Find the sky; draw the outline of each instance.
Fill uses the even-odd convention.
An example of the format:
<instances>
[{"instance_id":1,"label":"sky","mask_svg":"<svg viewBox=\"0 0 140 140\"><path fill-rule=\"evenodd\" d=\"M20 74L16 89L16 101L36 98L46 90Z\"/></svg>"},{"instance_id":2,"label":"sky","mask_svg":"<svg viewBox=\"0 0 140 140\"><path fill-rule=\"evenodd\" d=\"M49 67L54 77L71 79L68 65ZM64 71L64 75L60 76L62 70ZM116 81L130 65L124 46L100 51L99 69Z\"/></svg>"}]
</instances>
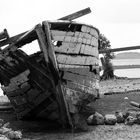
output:
<instances>
[{"instance_id":1,"label":"sky","mask_svg":"<svg viewBox=\"0 0 140 140\"><path fill-rule=\"evenodd\" d=\"M108 39L111 43L112 48L125 47L129 46L140 45L140 36L139 38L140 32L140 0L68 0L14 0L0 0L0 31L6 28L11 36L12 36L30 29L34 27L36 24L40 23L45 20L55 20L64 16L80 10L85 8L90 7L92 11L92 13L77 19L76 20L77 22L81 22L93 25L94 26L99 29L100 33L104 34Z\"/></svg>"}]
</instances>

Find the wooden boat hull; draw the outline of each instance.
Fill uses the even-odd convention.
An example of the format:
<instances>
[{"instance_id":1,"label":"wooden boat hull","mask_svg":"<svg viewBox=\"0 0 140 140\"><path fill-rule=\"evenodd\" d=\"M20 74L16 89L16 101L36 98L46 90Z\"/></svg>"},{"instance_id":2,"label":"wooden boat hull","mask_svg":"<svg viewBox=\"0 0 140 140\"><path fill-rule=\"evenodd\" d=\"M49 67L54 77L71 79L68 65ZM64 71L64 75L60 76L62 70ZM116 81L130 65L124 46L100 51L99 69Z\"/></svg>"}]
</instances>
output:
<instances>
[{"instance_id":1,"label":"wooden boat hull","mask_svg":"<svg viewBox=\"0 0 140 140\"><path fill-rule=\"evenodd\" d=\"M30 42L35 38L37 38L33 30L25 35L11 47L13 52L6 54L2 60L10 67L8 71L10 76L6 78L2 76L2 80L1 81L3 90L10 100L14 108L19 119L30 118L40 118L52 120L57 122L62 123L62 114L65 114L63 120L67 124L71 125L76 124L78 120L74 118L74 114L78 114L82 113L86 106L90 103L94 101L99 95L99 78L98 37L99 33L97 29L93 27L88 25L68 22L60 21L49 21L51 37L54 44L54 49L55 55L48 49L46 52L45 48L40 48L43 50L39 52L30 56L26 54L18 49L14 50L14 46L24 45L26 41ZM59 75L54 66L55 64L52 62L56 60L59 71ZM6 73L7 69L1 69L0 74ZM44 32L46 23L43 21L42 27ZM62 106L64 106L65 112L62 113ZM62 91L63 92L62 96L58 97ZM39 30L35 30L38 36ZM42 39L39 35L38 37L40 39ZM40 40L38 42L42 45ZM30 37L31 41L28 40ZM10 72L11 69L12 75ZM61 101L58 99L61 98Z\"/></svg>"}]
</instances>

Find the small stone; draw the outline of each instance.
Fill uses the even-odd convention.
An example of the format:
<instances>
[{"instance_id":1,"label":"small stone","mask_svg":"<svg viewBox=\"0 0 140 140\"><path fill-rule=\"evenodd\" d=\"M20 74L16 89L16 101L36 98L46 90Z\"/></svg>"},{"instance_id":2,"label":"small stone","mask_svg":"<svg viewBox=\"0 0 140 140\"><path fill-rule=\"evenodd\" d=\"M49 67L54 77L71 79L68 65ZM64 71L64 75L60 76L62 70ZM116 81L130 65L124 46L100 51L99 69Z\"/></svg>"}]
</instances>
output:
<instances>
[{"instance_id":1,"label":"small stone","mask_svg":"<svg viewBox=\"0 0 140 140\"><path fill-rule=\"evenodd\" d=\"M95 112L96 113L88 117L87 122L89 125L103 125L104 123L104 119L103 115L99 114L101 113Z\"/></svg>"},{"instance_id":2,"label":"small stone","mask_svg":"<svg viewBox=\"0 0 140 140\"><path fill-rule=\"evenodd\" d=\"M124 121L123 113L121 112L116 111L115 114L115 115L117 119L117 123L123 123Z\"/></svg>"},{"instance_id":3,"label":"small stone","mask_svg":"<svg viewBox=\"0 0 140 140\"><path fill-rule=\"evenodd\" d=\"M0 134L5 134L10 131L12 130L12 129L4 127L0 128Z\"/></svg>"},{"instance_id":4,"label":"small stone","mask_svg":"<svg viewBox=\"0 0 140 140\"><path fill-rule=\"evenodd\" d=\"M0 135L0 140L11 140L8 138L4 135Z\"/></svg>"},{"instance_id":5,"label":"small stone","mask_svg":"<svg viewBox=\"0 0 140 140\"><path fill-rule=\"evenodd\" d=\"M106 116L105 114L105 124L110 125L115 125L117 121L117 119L115 115L111 114L107 114Z\"/></svg>"},{"instance_id":6,"label":"small stone","mask_svg":"<svg viewBox=\"0 0 140 140\"><path fill-rule=\"evenodd\" d=\"M4 123L4 120L2 119L0 119L0 127L2 127Z\"/></svg>"},{"instance_id":7,"label":"small stone","mask_svg":"<svg viewBox=\"0 0 140 140\"><path fill-rule=\"evenodd\" d=\"M128 100L128 97L124 97L125 100Z\"/></svg>"},{"instance_id":8,"label":"small stone","mask_svg":"<svg viewBox=\"0 0 140 140\"><path fill-rule=\"evenodd\" d=\"M10 139L16 139L14 140L18 139L21 139L22 138L22 134L21 131L10 131L8 132L4 135Z\"/></svg>"},{"instance_id":9,"label":"small stone","mask_svg":"<svg viewBox=\"0 0 140 140\"><path fill-rule=\"evenodd\" d=\"M132 116L128 116L126 120L125 119L125 124L128 125L133 125L137 120L138 119Z\"/></svg>"},{"instance_id":10,"label":"small stone","mask_svg":"<svg viewBox=\"0 0 140 140\"><path fill-rule=\"evenodd\" d=\"M140 113L139 111L136 115L136 120L137 118L136 123L139 124L140 124Z\"/></svg>"}]
</instances>

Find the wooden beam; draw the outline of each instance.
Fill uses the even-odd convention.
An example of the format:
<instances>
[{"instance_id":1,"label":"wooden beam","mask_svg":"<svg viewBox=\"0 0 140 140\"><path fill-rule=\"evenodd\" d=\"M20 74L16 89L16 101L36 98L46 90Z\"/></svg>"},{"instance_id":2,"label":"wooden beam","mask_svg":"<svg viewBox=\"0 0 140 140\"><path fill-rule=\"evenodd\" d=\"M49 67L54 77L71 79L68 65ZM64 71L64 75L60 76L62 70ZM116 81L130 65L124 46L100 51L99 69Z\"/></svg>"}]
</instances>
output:
<instances>
[{"instance_id":1,"label":"wooden beam","mask_svg":"<svg viewBox=\"0 0 140 140\"><path fill-rule=\"evenodd\" d=\"M47 50L50 62L51 63L52 63L50 68L52 72L55 77L54 76L54 81L57 80L55 83L56 85L55 84L56 90L56 95L59 106L60 112L60 116L62 123L64 127L68 124L72 127L72 122L69 114L68 107L66 101L64 97L64 92L61 86L62 83L61 82L59 75L58 65L57 64L55 55L53 47L54 47L51 40L51 35L50 30L49 23L45 21L45 22L42 23L46 37L46 44L47 44L45 49Z\"/></svg>"},{"instance_id":2,"label":"wooden beam","mask_svg":"<svg viewBox=\"0 0 140 140\"><path fill-rule=\"evenodd\" d=\"M128 47L125 47L112 49L103 50L99 50L99 54L110 52L114 52L123 51L133 50L140 49L140 46L132 46Z\"/></svg>"},{"instance_id":3,"label":"wooden beam","mask_svg":"<svg viewBox=\"0 0 140 140\"><path fill-rule=\"evenodd\" d=\"M85 15L91 13L91 11L89 7L84 9L69 15L61 18L58 20L69 20L70 21Z\"/></svg>"}]
</instances>

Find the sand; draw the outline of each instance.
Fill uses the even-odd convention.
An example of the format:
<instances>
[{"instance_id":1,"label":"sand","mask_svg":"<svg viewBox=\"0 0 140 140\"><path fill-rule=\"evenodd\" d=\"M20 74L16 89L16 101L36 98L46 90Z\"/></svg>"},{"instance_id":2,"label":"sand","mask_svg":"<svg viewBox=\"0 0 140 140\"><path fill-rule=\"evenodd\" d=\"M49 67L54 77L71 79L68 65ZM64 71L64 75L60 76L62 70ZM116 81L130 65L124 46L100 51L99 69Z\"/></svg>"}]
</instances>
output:
<instances>
[{"instance_id":1,"label":"sand","mask_svg":"<svg viewBox=\"0 0 140 140\"><path fill-rule=\"evenodd\" d=\"M5 119L11 123L11 127L16 130L18 129L23 130L23 136L24 138L28 138L28 140L94 140L139 140L140 138L140 125L136 125L130 126L122 124L117 124L113 126L106 125L90 126L89 127L89 131L87 132L74 133L72 130L67 131L64 129L65 130L60 129L50 130L46 129L47 125L48 124L42 124L39 122L24 122L22 121L18 122L14 119L14 115L13 118L9 118L9 114L5 114L7 115L0 113L0 118L4 118ZM101 81L100 84L100 90L101 98L91 104L93 105L97 112L98 112L104 115L104 114L108 114L113 113L116 111L124 111L129 109L138 110L140 111L140 109L137 109L129 104L129 101L133 101L140 102L140 79L116 79L118 80L113 80ZM125 101L123 98L128 97L129 100ZM38 130L39 131L35 132L34 131L38 129ZM29 128L30 127L29 131L27 128ZM109 95L105 94L109 93ZM43 131L41 130L45 130L45 132Z\"/></svg>"},{"instance_id":2,"label":"sand","mask_svg":"<svg viewBox=\"0 0 140 140\"><path fill-rule=\"evenodd\" d=\"M125 92L136 91L140 91L140 79L136 78L127 78L123 79L117 79L111 80L101 81L100 84L100 94L119 92Z\"/></svg>"}]
</instances>

